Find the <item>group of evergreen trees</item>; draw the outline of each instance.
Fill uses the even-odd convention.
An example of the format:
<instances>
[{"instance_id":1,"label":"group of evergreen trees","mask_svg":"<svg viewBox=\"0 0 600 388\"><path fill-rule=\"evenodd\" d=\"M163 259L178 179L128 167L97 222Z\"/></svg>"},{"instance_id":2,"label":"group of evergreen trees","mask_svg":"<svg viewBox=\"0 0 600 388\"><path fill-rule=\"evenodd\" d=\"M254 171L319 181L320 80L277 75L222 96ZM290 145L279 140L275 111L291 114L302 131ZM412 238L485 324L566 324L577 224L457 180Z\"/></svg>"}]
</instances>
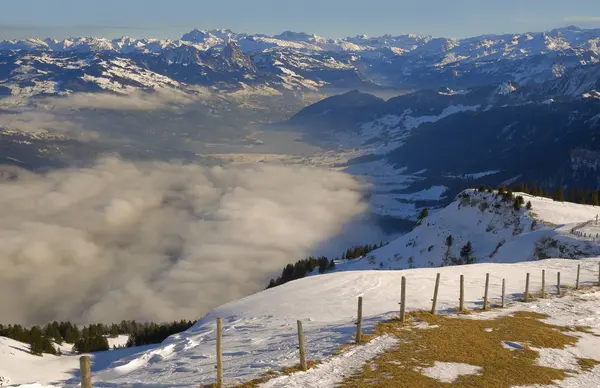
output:
<instances>
[{"instance_id":1,"label":"group of evergreen trees","mask_svg":"<svg viewBox=\"0 0 600 388\"><path fill-rule=\"evenodd\" d=\"M131 333L127 342L126 346L129 347L146 345L160 343L171 335L185 331L190 328L194 323L190 321L183 320L162 324L150 323L138 325L137 330L133 333Z\"/></svg>"},{"instance_id":2,"label":"group of evergreen trees","mask_svg":"<svg viewBox=\"0 0 600 388\"><path fill-rule=\"evenodd\" d=\"M267 288L268 289L284 284L290 281L302 278L309 274L318 268L320 275L330 270L335 268L335 264L334 259L330 260L325 256L317 258L312 256L302 260L300 260L294 264L288 264L283 270L281 276L276 279L271 279Z\"/></svg>"},{"instance_id":3,"label":"group of evergreen trees","mask_svg":"<svg viewBox=\"0 0 600 388\"><path fill-rule=\"evenodd\" d=\"M514 188L512 187L507 188L502 184L498 189L497 194L502 197L503 201L508 202L512 201L514 209L517 211L521 209L524 204L528 210L532 210L532 205L530 201L528 201L526 205L525 203L523 196L519 195L515 197L514 195L514 191L519 191L526 192L521 190L520 190L523 186L519 185ZM495 191L490 186L481 185L479 189L480 192L485 192L492 193Z\"/></svg>"},{"instance_id":4,"label":"group of evergreen trees","mask_svg":"<svg viewBox=\"0 0 600 388\"><path fill-rule=\"evenodd\" d=\"M350 260L355 259L366 256L370 252L383 246L383 241L379 245L375 244L368 244L347 249L342 255L341 260Z\"/></svg>"},{"instance_id":5,"label":"group of evergreen trees","mask_svg":"<svg viewBox=\"0 0 600 388\"><path fill-rule=\"evenodd\" d=\"M331 259L331 260L324 256L320 257L311 257L299 261L294 264L288 264L283 270L281 276L275 279L271 279L267 287L267 289L275 287L286 283L290 281L302 278L311 273L318 268L320 275L335 268L335 261L340 260L339 258ZM384 245L382 241L379 245L375 244L368 244L347 249L342 255L341 260L346 260L356 259L365 256L372 251Z\"/></svg>"},{"instance_id":6,"label":"group of evergreen trees","mask_svg":"<svg viewBox=\"0 0 600 388\"><path fill-rule=\"evenodd\" d=\"M5 326L0 323L0 336L8 337L17 341L29 344L32 354L39 355L43 353L57 354L59 353L54 346L53 342L54 336L50 335L48 330L44 329L39 326L35 326L28 329L20 325L11 325Z\"/></svg>"},{"instance_id":7,"label":"group of evergreen trees","mask_svg":"<svg viewBox=\"0 0 600 388\"><path fill-rule=\"evenodd\" d=\"M53 322L43 327L37 325L27 329L21 325L0 325L0 336L7 337L30 345L32 354L40 355L43 353L60 354L60 350L55 347L55 343L59 345L63 343L72 344L73 352L82 353L104 351L109 349L108 337L116 337L120 335L129 335L127 347L159 343L171 335L186 330L193 325L193 322L184 320L161 324L151 323L138 323L134 320L128 321L124 320L117 324L106 325L102 324L92 324L81 328L69 322Z\"/></svg>"}]
</instances>

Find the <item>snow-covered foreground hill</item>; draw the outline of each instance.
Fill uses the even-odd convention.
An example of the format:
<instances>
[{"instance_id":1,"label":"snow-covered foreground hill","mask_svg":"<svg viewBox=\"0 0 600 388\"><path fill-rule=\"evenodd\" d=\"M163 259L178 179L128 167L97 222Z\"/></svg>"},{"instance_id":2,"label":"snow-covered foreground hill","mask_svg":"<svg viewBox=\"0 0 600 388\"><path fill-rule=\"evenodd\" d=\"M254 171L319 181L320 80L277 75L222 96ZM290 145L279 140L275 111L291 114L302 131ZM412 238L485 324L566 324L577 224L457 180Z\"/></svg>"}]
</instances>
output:
<instances>
[{"instance_id":1,"label":"snow-covered foreground hill","mask_svg":"<svg viewBox=\"0 0 600 388\"><path fill-rule=\"evenodd\" d=\"M502 278L507 279L507 295L510 300L517 300L524 292L525 272L531 272L531 291L539 291L541 284L541 270L546 269L548 292L555 293L554 280L559 270L563 285L575 284L577 263L582 265L581 280L585 286L598 281L599 258L577 261L556 259L514 264L481 264L440 268L428 268L397 271L350 271L310 277L289 283L222 306L207 315L188 331L171 337L158 347L125 357L109 366L94 366L94 383L96 387L194 387L215 382L215 330L217 316L224 319L223 346L226 384L231 384L259 377L265 372L296 364L298 360L296 320L303 320L308 359L322 359L332 354L342 345L352 341L355 328L357 296L364 296L365 329L369 330L378 322L392 316L398 309L401 276L407 279L407 310L430 309L434 281L437 272L442 273L438 307L440 312L449 313L458 305L459 275L465 275L466 308L480 308L486 272L491 274L490 295L492 302L499 302ZM376 354L395 344L392 339L384 337L359 349L352 348L342 355L327 360L315 370L277 379L265 384L265 387L327 387L340 380ZM521 309L548 313L555 324L589 326L600 335L600 292L589 291L576 297L569 296L561 299L541 300L527 305L515 302L507 309L484 314L480 318L491 317ZM31 386L77 386L77 379L72 365L61 373L74 376L69 382L57 382L56 371L63 366L49 360L44 368L55 369L52 379L44 379L41 373L35 374L22 367L9 372L17 382L39 383ZM598 336L586 335L575 348L563 350L556 363L574 356L600 359ZM590 386L600 383L600 369L595 368L596 375L580 374L579 378ZM543 357L552 360L552 353Z\"/></svg>"}]
</instances>

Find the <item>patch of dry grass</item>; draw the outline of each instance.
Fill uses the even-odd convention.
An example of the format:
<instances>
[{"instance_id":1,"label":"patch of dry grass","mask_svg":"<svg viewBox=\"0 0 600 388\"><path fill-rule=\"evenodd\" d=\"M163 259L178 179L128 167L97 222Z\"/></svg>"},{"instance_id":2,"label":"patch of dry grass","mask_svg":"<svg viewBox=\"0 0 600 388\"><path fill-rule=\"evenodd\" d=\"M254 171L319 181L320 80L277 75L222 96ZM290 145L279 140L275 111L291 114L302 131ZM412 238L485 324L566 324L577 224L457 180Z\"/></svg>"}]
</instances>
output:
<instances>
[{"instance_id":1,"label":"patch of dry grass","mask_svg":"<svg viewBox=\"0 0 600 388\"><path fill-rule=\"evenodd\" d=\"M587 358L577 358L577 361L581 369L586 372L592 370L595 366L600 364L600 362L596 360Z\"/></svg>"},{"instance_id":2,"label":"patch of dry grass","mask_svg":"<svg viewBox=\"0 0 600 388\"><path fill-rule=\"evenodd\" d=\"M301 371L300 363L292 367L286 367L282 368L281 372L269 371L262 376L256 379L237 385L236 385L231 388L257 388L261 384L266 382L271 379L284 375L287 375ZM315 367L321 363L321 361L307 360L307 369L309 370ZM213 386L216 387L216 385Z\"/></svg>"},{"instance_id":3,"label":"patch of dry grass","mask_svg":"<svg viewBox=\"0 0 600 388\"><path fill-rule=\"evenodd\" d=\"M537 299L533 294L529 293L528 296L529 294L528 300L526 301L524 296L518 299L519 302L528 303L532 302L537 301Z\"/></svg>"},{"instance_id":4,"label":"patch of dry grass","mask_svg":"<svg viewBox=\"0 0 600 388\"><path fill-rule=\"evenodd\" d=\"M302 371L300 364L298 364L292 367L285 367L282 369L282 373L288 375L297 372ZM308 360L307 363L307 369L311 369L315 367L321 363L320 361Z\"/></svg>"},{"instance_id":5,"label":"patch of dry grass","mask_svg":"<svg viewBox=\"0 0 600 388\"><path fill-rule=\"evenodd\" d=\"M385 322L378 325L373 335L391 334L399 337L400 345L388 351L365 365L359 373L346 379L340 386L347 388L372 387L402 387L429 388L449 386L458 387L482 387L507 388L517 385L548 384L567 377L567 371L535 365L539 354L530 348L551 348L562 349L576 344L579 338L565 334L569 329L544 323L540 320L548 316L530 312L517 312L511 315L489 320L473 320L431 314L427 312L410 313L410 321L414 323L423 322L433 327L422 329L414 327L407 331L407 326L394 321ZM462 375L453 383L443 383L438 380L425 376L418 371L433 366L436 361L468 364L481 367L481 375ZM508 350L502 345L503 341L517 342L523 345L523 350ZM586 366L591 365L591 361L583 361Z\"/></svg>"}]
</instances>

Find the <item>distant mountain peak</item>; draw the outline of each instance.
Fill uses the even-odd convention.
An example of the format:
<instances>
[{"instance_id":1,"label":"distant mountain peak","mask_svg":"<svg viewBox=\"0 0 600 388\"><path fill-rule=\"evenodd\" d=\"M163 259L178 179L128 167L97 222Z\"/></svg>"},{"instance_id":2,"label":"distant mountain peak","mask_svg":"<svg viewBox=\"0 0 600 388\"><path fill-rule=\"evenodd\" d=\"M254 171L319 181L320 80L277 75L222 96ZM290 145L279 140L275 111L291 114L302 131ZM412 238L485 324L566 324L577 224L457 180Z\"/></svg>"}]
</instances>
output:
<instances>
[{"instance_id":1,"label":"distant mountain peak","mask_svg":"<svg viewBox=\"0 0 600 388\"><path fill-rule=\"evenodd\" d=\"M208 33L202 30L196 29L195 29L187 33L182 36L181 40L185 41L194 42L203 42L209 37Z\"/></svg>"},{"instance_id":2,"label":"distant mountain peak","mask_svg":"<svg viewBox=\"0 0 600 388\"><path fill-rule=\"evenodd\" d=\"M298 41L303 41L308 42L316 40L316 36L302 32L285 31L278 35L275 35L274 38L283 40Z\"/></svg>"},{"instance_id":3,"label":"distant mountain peak","mask_svg":"<svg viewBox=\"0 0 600 388\"><path fill-rule=\"evenodd\" d=\"M224 59L230 63L235 64L252 72L256 72L256 68L253 63L251 59L243 53L238 44L232 39L229 37L227 43L221 54Z\"/></svg>"}]
</instances>

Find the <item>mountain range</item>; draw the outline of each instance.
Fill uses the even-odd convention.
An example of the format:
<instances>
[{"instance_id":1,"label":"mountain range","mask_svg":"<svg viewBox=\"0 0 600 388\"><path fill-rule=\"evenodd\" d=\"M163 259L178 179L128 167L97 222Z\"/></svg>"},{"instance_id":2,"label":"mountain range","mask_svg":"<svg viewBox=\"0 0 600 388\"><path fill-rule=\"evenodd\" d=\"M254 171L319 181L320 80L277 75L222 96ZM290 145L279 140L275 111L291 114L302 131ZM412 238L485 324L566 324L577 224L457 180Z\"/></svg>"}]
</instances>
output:
<instances>
[{"instance_id":1,"label":"mountain range","mask_svg":"<svg viewBox=\"0 0 600 388\"><path fill-rule=\"evenodd\" d=\"M360 88L409 90L426 88L449 87L454 88L510 81L522 84L543 82L561 77L566 71L599 62L600 29L586 30L571 26L540 33L488 35L464 39L441 38L413 35L370 37L364 36L334 39L287 31L276 36L240 34L228 30L192 31L175 40L121 38L112 40L101 38L75 38L59 41L51 39L12 40L0 42L0 87L5 95L20 94L19 89L29 85L28 95L57 94L86 90L91 91L107 90L123 91L130 87L153 88L169 86L204 85L226 90L269 85L278 92L291 91L299 92L326 89ZM128 72L154 73L169 78L162 81L120 78L118 69L127 61Z\"/></svg>"}]
</instances>

